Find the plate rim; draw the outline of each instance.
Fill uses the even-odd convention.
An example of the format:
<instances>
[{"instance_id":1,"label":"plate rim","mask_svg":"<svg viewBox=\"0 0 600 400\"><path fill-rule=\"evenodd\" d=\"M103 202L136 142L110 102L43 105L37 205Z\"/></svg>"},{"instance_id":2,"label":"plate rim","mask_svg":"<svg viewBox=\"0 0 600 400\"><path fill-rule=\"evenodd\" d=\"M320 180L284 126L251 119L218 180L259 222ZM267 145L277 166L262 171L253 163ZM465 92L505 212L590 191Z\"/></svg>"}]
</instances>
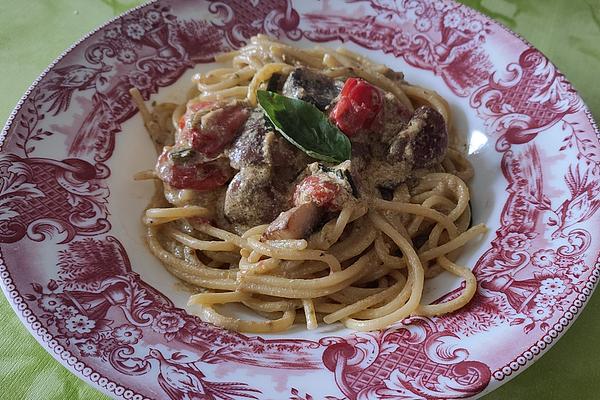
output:
<instances>
[{"instance_id":1,"label":"plate rim","mask_svg":"<svg viewBox=\"0 0 600 400\"><path fill-rule=\"evenodd\" d=\"M49 342L56 339L49 333L50 339L46 340L33 326L36 322L40 324L40 328L44 330L44 323L35 316L26 303L20 292L7 289L12 283L12 276L5 261L2 250L0 248L0 273L6 272L7 276L0 280L0 286L5 297L16 315L29 332L44 349L48 353L58 362L81 380L109 396L115 398L129 398L121 394L116 394L115 389L121 388L125 391L129 391L146 398L134 390L123 387L101 373L96 371L79 358L75 356L67 349L61 352L62 344L53 345ZM577 310L572 312L573 316L564 324L560 324L564 327L554 338L546 332L538 341L500 369L509 371L503 373L502 377L497 377L492 370L493 379L485 389L474 396L478 399L510 381L532 365L550 350L562 336L566 333L581 314L596 291L600 274L600 252L595 258L590 276L583 284L590 282L594 285L580 306L570 306ZM0 153L4 150L5 141L17 115L32 92L54 67L75 49L91 37L113 23L132 13L156 3L161 3L161 0L148 0L109 19L88 32L61 52L35 79L20 98L11 111L0 133ZM566 81L571 87L576 97L582 100L582 110L593 128L593 132L600 142L600 130L594 116L577 89L546 54L535 46L524 37L507 26L502 22L486 15L480 11L456 0L445 0L466 9L503 30L504 32L517 39L529 49L533 49L540 53L558 72L564 76ZM546 342L537 354L521 363L516 363L516 359L542 342ZM86 366L101 377L95 381L90 378L90 373L86 376L82 371ZM103 378L117 386L111 390L98 382ZM61 357L65 353L77 360L73 364ZM24 314L29 311L34 320L29 321L29 317ZM75 367L76 363L85 365L80 370ZM20 303L25 306L19 310ZM514 363L515 369L510 365Z\"/></svg>"}]
</instances>

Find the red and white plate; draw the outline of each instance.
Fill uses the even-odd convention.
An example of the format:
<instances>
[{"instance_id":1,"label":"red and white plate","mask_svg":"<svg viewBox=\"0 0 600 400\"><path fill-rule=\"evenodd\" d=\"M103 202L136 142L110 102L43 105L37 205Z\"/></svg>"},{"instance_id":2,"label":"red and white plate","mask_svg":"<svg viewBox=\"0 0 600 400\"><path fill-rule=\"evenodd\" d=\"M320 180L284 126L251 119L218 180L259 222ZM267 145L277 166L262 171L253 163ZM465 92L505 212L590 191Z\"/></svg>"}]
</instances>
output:
<instances>
[{"instance_id":1,"label":"red and white plate","mask_svg":"<svg viewBox=\"0 0 600 400\"><path fill-rule=\"evenodd\" d=\"M28 329L53 356L81 378L117 399L190 399L441 399L477 397L495 388L531 364L563 334L590 297L599 277L600 169L598 130L583 102L562 74L538 51L499 24L462 5L447 0L363 1L171 1L150 3L109 22L63 53L34 83L15 108L3 132L0 159L0 276L5 294ZM469 138L469 156L477 173L472 185L473 221L487 223L489 235L466 248L460 262L473 267L479 282L478 294L468 306L450 315L433 318L413 318L379 333L354 333L331 325L309 332L300 327L281 335L248 336L207 325L184 310L187 295L145 248L140 217L152 191L152 184L131 181L134 173L154 165L155 153L128 91L133 85L154 100L182 101L193 71L212 67L213 55L241 46L259 32L299 46L343 44L405 73L408 80L434 89L450 101L457 128ZM442 275L429 283L428 300L451 296L460 290L460 281Z\"/></svg>"}]
</instances>

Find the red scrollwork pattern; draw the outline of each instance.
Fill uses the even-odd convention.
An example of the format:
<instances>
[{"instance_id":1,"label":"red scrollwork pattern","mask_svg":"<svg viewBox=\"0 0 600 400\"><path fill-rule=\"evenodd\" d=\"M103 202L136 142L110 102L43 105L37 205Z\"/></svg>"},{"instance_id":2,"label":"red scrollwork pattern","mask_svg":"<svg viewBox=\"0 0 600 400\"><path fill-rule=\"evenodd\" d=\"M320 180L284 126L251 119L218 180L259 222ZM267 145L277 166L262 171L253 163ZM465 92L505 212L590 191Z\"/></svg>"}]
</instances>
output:
<instances>
[{"instance_id":1,"label":"red scrollwork pattern","mask_svg":"<svg viewBox=\"0 0 600 400\"><path fill-rule=\"evenodd\" d=\"M94 235L106 232L111 228L107 218L107 206L109 191L102 183L103 173L102 166L95 168L86 161L76 158L57 160L39 157L22 158L14 154L2 153L0 157L0 219L0 243L15 243L25 236L35 241L41 241L50 236L58 236L63 243L71 240L77 235Z\"/></svg>"},{"instance_id":2,"label":"red scrollwork pattern","mask_svg":"<svg viewBox=\"0 0 600 400\"><path fill-rule=\"evenodd\" d=\"M547 130L560 121L567 115L576 113L582 106L581 100L562 74L538 51L534 49L527 49L520 56L518 62L509 64L507 68L507 76L496 73L491 76L488 83L477 90L471 98L471 106L476 109L492 133L502 133L496 146L500 152L509 148L513 144L524 144L534 139L538 133Z\"/></svg>"},{"instance_id":3,"label":"red scrollwork pattern","mask_svg":"<svg viewBox=\"0 0 600 400\"><path fill-rule=\"evenodd\" d=\"M252 2L230 2L215 0L210 0L209 11L218 17L211 23L223 30L228 44L233 48L238 48L242 46L252 37L260 33L264 33L274 37L282 39L286 37L292 40L297 40L301 38L302 32L298 27L300 19L298 12L294 9L291 0L269 0L261 2L258 7Z\"/></svg>"},{"instance_id":4,"label":"red scrollwork pattern","mask_svg":"<svg viewBox=\"0 0 600 400\"><path fill-rule=\"evenodd\" d=\"M479 293L464 313L439 318L442 325L453 331L468 335L500 325L521 326L526 335L536 327L547 333L556 314L564 313L582 290L581 283L592 271L585 257L591 242L590 231L577 227L595 214L600 206L599 163L596 152L598 140L579 127L579 122L568 122L582 107L581 100L567 81L541 53L533 48L520 53L519 61L508 65L508 77L502 78L497 72L490 77L489 82L475 91L470 100L471 106L476 109L488 129L490 136L497 136L496 148L502 155L501 169L508 183L508 197L501 213L501 228L497 231L491 247L480 259L475 269L480 285ZM549 130L560 125L568 133L557 152L573 154L574 164L567 164L564 181L568 190L567 196L558 204L554 203L561 198L554 192L552 201L545 190L541 157L535 139L539 134L548 134Z\"/></svg>"},{"instance_id":5,"label":"red scrollwork pattern","mask_svg":"<svg viewBox=\"0 0 600 400\"><path fill-rule=\"evenodd\" d=\"M373 393L388 393L401 390L397 386L363 385L364 377L356 372L362 371L373 380L380 382L401 379L408 393L427 396L432 399L441 398L451 388L457 393L472 394L485 387L489 381L489 368L478 361L467 361L469 351L456 347L456 336L449 332L436 332L430 321L416 320L408 328L392 329L380 333L338 337L326 337L318 341L253 338L233 332L217 329L178 309L164 296L146 284L133 272L123 246L113 237L108 236L103 240L89 238L70 242L67 249L59 254L58 278L47 283L46 288L37 283L32 284L33 292L25 294L25 299L41 311L40 316L55 334L55 338L77 349L81 357L102 359L122 374L133 376L157 374L157 383L174 400L186 394L181 385L172 383L177 378L166 378L174 369L197 378L195 391L221 388L224 394L251 397L260 391L242 383L216 383L205 380L200 368L204 364L233 363L260 367L296 370L319 370L323 365L333 372L342 391L348 398L367 398ZM176 346L179 350L166 357L164 351L151 346L157 337ZM407 368L414 360L420 360L422 368ZM154 360L159 368L150 368ZM388 368L380 373L382 363Z\"/></svg>"},{"instance_id":6,"label":"red scrollwork pattern","mask_svg":"<svg viewBox=\"0 0 600 400\"><path fill-rule=\"evenodd\" d=\"M488 21L471 10L456 3L442 0L430 1L420 0L386 1L364 1L356 3L369 5L367 15L363 14L364 8L354 14L352 11L326 10L305 15L309 25L303 35L313 41L322 42L336 40L351 41L367 49L380 50L404 59L408 64L421 69L428 70L442 77L450 89L458 96L468 96L473 90L488 79L491 63L488 56L481 46L490 32Z\"/></svg>"},{"instance_id":7,"label":"red scrollwork pattern","mask_svg":"<svg viewBox=\"0 0 600 400\"><path fill-rule=\"evenodd\" d=\"M333 340L323 355L323 361L326 367L334 373L337 384L346 397L353 400L382 399L444 399L468 397L478 393L488 385L491 377L491 372L486 364L476 361L467 361L469 353L466 349L460 347L458 337L449 332L438 332L436 326L428 319L414 318L406 321L407 326L388 330L375 334L358 335L342 340Z\"/></svg>"}]
</instances>

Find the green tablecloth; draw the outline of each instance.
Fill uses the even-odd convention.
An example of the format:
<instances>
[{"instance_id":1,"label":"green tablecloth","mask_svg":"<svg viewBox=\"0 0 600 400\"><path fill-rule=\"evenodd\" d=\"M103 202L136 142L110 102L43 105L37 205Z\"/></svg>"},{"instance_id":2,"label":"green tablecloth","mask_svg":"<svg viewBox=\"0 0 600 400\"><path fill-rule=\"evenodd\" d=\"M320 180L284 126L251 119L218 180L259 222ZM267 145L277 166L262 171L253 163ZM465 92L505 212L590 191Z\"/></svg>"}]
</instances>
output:
<instances>
[{"instance_id":1,"label":"green tablecloth","mask_svg":"<svg viewBox=\"0 0 600 400\"><path fill-rule=\"evenodd\" d=\"M21 95L44 68L64 49L83 35L106 20L142 2L139 1L94 0L0 0L0 70L2 74L2 94L0 98L0 120L4 121ZM462 0L467 4L510 26L540 49L560 68L579 91L596 117L600 116L600 0ZM597 341L600 337L600 295L596 295L568 332L547 355L508 384L486 396L485 400L504 399L600 399L600 346ZM105 397L72 375L41 348L20 323L4 297L0 295L0 399L96 399Z\"/></svg>"}]
</instances>

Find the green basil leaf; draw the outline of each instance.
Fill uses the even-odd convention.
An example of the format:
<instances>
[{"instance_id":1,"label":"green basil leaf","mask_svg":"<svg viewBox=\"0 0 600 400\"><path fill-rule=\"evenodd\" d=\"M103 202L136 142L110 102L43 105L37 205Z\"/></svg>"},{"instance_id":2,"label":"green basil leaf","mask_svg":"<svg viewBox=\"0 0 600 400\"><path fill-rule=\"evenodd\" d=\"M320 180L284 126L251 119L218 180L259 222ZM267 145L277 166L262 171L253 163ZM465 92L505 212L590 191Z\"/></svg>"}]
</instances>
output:
<instances>
[{"instance_id":1,"label":"green basil leaf","mask_svg":"<svg viewBox=\"0 0 600 400\"><path fill-rule=\"evenodd\" d=\"M269 119L281 135L285 137L288 141L303 151L311 157L328 162L337 163L350 159L351 153L351 144L349 139L333 124L329 121L326 115L310 103L297 99L290 98L268 91L258 90L257 95L258 101Z\"/></svg>"}]
</instances>

